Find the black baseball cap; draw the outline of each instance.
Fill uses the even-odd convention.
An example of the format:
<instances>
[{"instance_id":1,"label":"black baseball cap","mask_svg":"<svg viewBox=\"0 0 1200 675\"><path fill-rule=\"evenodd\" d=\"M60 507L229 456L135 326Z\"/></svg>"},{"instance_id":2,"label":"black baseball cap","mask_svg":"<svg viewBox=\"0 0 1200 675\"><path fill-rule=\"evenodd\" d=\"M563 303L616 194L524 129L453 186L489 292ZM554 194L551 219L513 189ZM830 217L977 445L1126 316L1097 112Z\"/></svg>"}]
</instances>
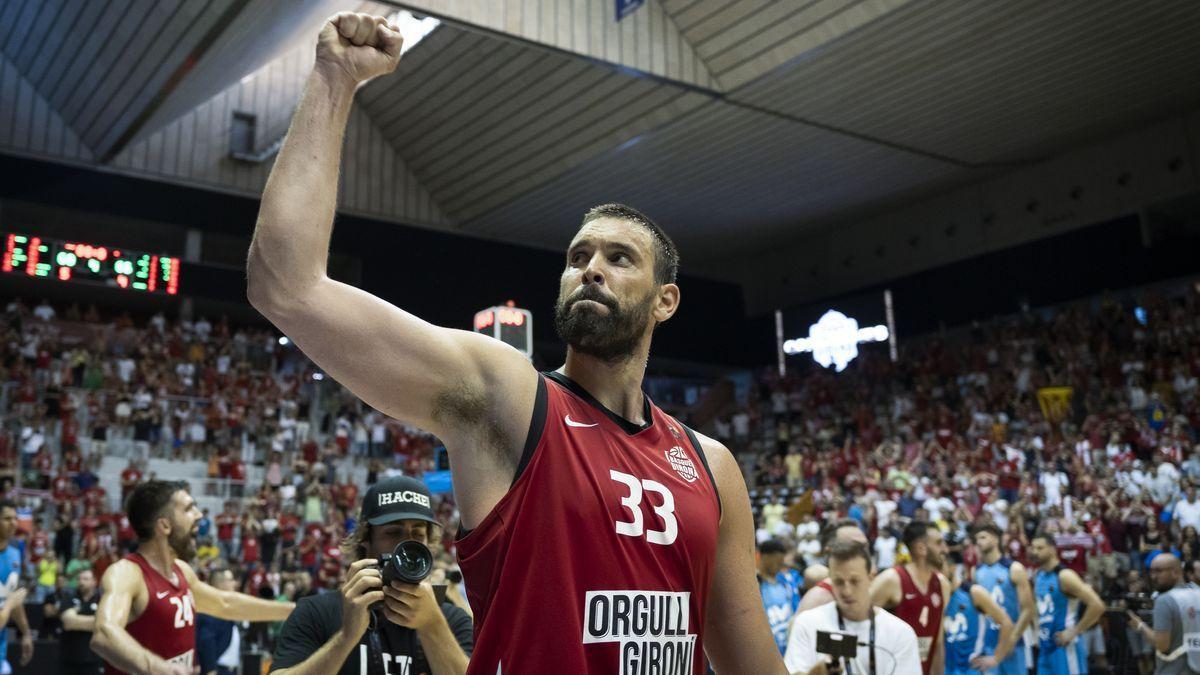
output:
<instances>
[{"instance_id":1,"label":"black baseball cap","mask_svg":"<svg viewBox=\"0 0 1200 675\"><path fill-rule=\"evenodd\" d=\"M407 476L397 476L383 479L370 486L363 498L361 510L361 520L371 525L379 525L405 519L421 520L441 526L434 516L432 508L431 493L422 481Z\"/></svg>"}]
</instances>

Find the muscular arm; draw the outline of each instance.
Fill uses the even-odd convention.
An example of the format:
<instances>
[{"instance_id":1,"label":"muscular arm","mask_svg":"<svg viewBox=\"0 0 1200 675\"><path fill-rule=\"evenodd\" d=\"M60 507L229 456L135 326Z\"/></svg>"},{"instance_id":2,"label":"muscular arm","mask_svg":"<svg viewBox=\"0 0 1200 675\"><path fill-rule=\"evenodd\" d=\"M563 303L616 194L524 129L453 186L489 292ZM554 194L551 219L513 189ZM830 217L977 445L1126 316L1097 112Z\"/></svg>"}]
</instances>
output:
<instances>
[{"instance_id":1,"label":"muscular arm","mask_svg":"<svg viewBox=\"0 0 1200 675\"><path fill-rule=\"evenodd\" d=\"M705 651L717 674L760 673L764 675L783 674L787 672L771 632L761 601L755 577L755 551L754 530L748 495L739 469L731 454L722 444L701 436L702 447L714 477L723 508L718 537L716 562L706 609L706 627Z\"/></svg>"},{"instance_id":2,"label":"muscular arm","mask_svg":"<svg viewBox=\"0 0 1200 675\"><path fill-rule=\"evenodd\" d=\"M1096 592L1080 578L1078 574L1072 570L1066 569L1059 573L1060 586L1064 594L1077 599L1084 603L1086 609L1080 621L1071 629L1076 637L1089 630L1096 624L1103 615L1105 607L1103 602Z\"/></svg>"},{"instance_id":3,"label":"muscular arm","mask_svg":"<svg viewBox=\"0 0 1200 675\"><path fill-rule=\"evenodd\" d=\"M95 628L96 620L96 616L81 616L75 608L71 608L64 612L61 618L62 623L65 630L93 632Z\"/></svg>"},{"instance_id":4,"label":"muscular arm","mask_svg":"<svg viewBox=\"0 0 1200 675\"><path fill-rule=\"evenodd\" d=\"M872 582L870 591L871 603L877 606L889 609L899 604L902 598L902 591L899 577L895 569L889 569L878 574Z\"/></svg>"},{"instance_id":5,"label":"muscular arm","mask_svg":"<svg viewBox=\"0 0 1200 675\"><path fill-rule=\"evenodd\" d=\"M437 327L366 292L327 277L326 263L335 209L343 137L357 84L340 68L317 60L265 189L247 264L247 295L252 305L288 336L320 367L375 409L437 435L447 443L465 527L474 527L507 490L525 439L536 393L536 372L521 354L499 341L474 333Z\"/></svg>"},{"instance_id":6,"label":"muscular arm","mask_svg":"<svg viewBox=\"0 0 1200 675\"><path fill-rule=\"evenodd\" d=\"M147 593L140 569L133 563L122 560L110 566L102 578L102 595L95 620L95 630L90 647L107 662L119 669L127 672L150 673L169 672L167 662L140 645L125 629L130 617L136 596Z\"/></svg>"},{"instance_id":7,"label":"muscular arm","mask_svg":"<svg viewBox=\"0 0 1200 675\"><path fill-rule=\"evenodd\" d=\"M192 591L197 611L217 618L234 621L285 621L295 606L293 602L281 602L263 599L232 591L221 591L199 579L188 563L178 561Z\"/></svg>"},{"instance_id":8,"label":"muscular arm","mask_svg":"<svg viewBox=\"0 0 1200 675\"><path fill-rule=\"evenodd\" d=\"M1016 590L1020 612L1014 626L1014 634L1019 637L1025 629L1036 625L1037 617L1037 609L1034 599L1032 586L1029 581L1028 574L1023 564L1013 562L1010 568L1010 578Z\"/></svg>"},{"instance_id":9,"label":"muscular arm","mask_svg":"<svg viewBox=\"0 0 1200 675\"><path fill-rule=\"evenodd\" d=\"M993 620L999 627L999 638L994 655L997 662L1004 661L1011 652L1015 644L1017 637L1013 622L1006 612L998 605L985 588L976 584L971 587L970 593L974 606Z\"/></svg>"}]
</instances>

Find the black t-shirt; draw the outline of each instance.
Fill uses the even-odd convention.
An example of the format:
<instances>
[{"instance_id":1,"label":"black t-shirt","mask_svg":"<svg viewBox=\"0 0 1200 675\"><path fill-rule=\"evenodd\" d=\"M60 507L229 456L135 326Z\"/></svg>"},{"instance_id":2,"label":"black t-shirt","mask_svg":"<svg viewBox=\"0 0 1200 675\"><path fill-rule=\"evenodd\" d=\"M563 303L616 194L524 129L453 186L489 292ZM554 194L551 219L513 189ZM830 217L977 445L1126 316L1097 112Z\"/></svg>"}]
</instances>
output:
<instances>
[{"instance_id":1,"label":"black t-shirt","mask_svg":"<svg viewBox=\"0 0 1200 675\"><path fill-rule=\"evenodd\" d=\"M98 667L103 663L100 658L90 647L90 643L93 633L88 631L80 631L68 630L64 629L61 634L61 658L64 662L79 665L94 665ZM95 616L101 595L98 589L91 598L85 601L78 591L64 591L60 597L59 604L60 616L68 610L74 608L79 616Z\"/></svg>"},{"instance_id":2,"label":"black t-shirt","mask_svg":"<svg viewBox=\"0 0 1200 675\"><path fill-rule=\"evenodd\" d=\"M271 671L291 667L303 662L330 640L342 626L341 607L342 597L340 592L328 592L301 599L282 627L277 641ZM371 624L383 627L380 642L387 672L417 675L429 673L430 669L415 630L393 624L377 613ZM448 602L442 604L441 608L452 632L468 657L473 649L473 622L465 611ZM371 630L367 630L338 672L342 675L360 675L363 671L359 660L368 659Z\"/></svg>"}]
</instances>

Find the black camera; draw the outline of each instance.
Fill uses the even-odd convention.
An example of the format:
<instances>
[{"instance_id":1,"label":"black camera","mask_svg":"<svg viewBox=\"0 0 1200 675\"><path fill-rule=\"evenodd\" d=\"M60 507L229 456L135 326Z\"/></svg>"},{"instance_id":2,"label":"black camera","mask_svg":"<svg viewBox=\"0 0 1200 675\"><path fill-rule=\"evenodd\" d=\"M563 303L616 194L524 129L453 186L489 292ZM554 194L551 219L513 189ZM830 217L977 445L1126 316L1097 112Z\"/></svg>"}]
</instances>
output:
<instances>
[{"instance_id":1,"label":"black camera","mask_svg":"<svg viewBox=\"0 0 1200 675\"><path fill-rule=\"evenodd\" d=\"M400 542L391 553L385 553L379 557L378 562L381 571L384 584L389 585L393 582L397 581L408 584L418 584L430 575L433 568L433 556L429 548L419 541L413 540Z\"/></svg>"}]
</instances>

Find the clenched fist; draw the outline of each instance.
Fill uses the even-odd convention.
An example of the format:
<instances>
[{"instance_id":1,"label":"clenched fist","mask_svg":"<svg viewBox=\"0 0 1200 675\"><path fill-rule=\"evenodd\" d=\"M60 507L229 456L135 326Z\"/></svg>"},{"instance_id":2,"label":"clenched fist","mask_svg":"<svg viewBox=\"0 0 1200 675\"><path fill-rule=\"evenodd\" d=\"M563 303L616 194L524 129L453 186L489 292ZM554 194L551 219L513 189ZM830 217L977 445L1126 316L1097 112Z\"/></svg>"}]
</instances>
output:
<instances>
[{"instance_id":1,"label":"clenched fist","mask_svg":"<svg viewBox=\"0 0 1200 675\"><path fill-rule=\"evenodd\" d=\"M344 77L356 85L374 77L392 72L399 62L403 40L398 28L382 17L359 13L341 12L329 18L323 27L318 40L316 56L316 67L338 77Z\"/></svg>"}]
</instances>

